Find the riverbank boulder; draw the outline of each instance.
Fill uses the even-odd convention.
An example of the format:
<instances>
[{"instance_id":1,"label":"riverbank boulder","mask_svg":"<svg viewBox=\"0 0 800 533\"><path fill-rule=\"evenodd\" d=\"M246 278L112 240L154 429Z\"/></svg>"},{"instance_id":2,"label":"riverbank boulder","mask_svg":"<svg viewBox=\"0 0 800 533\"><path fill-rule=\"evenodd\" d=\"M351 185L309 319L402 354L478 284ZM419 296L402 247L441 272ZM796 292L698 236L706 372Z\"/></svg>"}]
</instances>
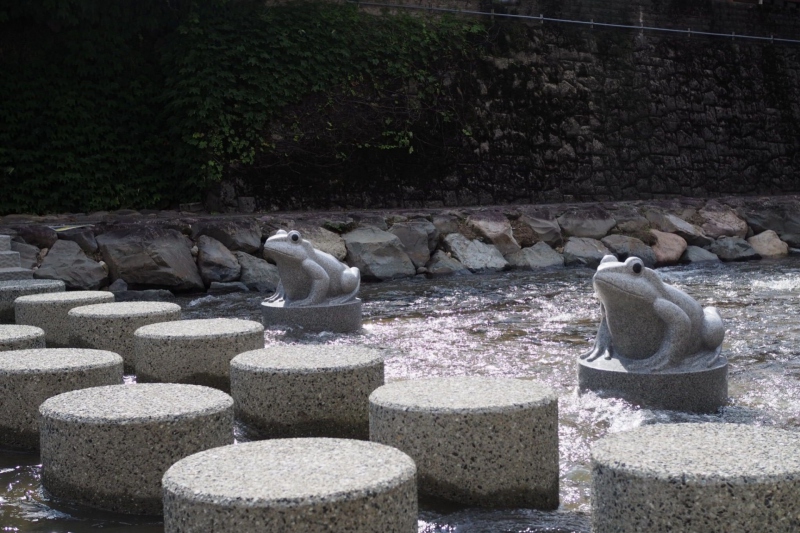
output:
<instances>
[{"instance_id":1,"label":"riverbank boulder","mask_svg":"<svg viewBox=\"0 0 800 533\"><path fill-rule=\"evenodd\" d=\"M423 267L427 264L430 259L430 253L428 231L421 225L408 222L400 222L394 224L388 231L398 237L406 252L416 268Z\"/></svg>"},{"instance_id":2,"label":"riverbank boulder","mask_svg":"<svg viewBox=\"0 0 800 533\"><path fill-rule=\"evenodd\" d=\"M616 255L619 261L624 261L629 257L637 257L641 259L646 267L653 268L656 263L656 255L652 248L639 239L623 235L614 234L603 238L601 242Z\"/></svg>"},{"instance_id":3,"label":"riverbank boulder","mask_svg":"<svg viewBox=\"0 0 800 533\"><path fill-rule=\"evenodd\" d=\"M777 233L771 230L767 230L762 232L747 239L747 241L750 245L760 256L769 258L772 257L780 257L788 255L789 251L789 247L787 243L783 241L778 237Z\"/></svg>"},{"instance_id":4,"label":"riverbank boulder","mask_svg":"<svg viewBox=\"0 0 800 533\"><path fill-rule=\"evenodd\" d=\"M275 291L280 280L277 266L270 264L266 260L258 258L244 252L236 251L233 254L241 267L241 271L239 281L245 285L251 291L265 292L269 293Z\"/></svg>"},{"instance_id":5,"label":"riverbank boulder","mask_svg":"<svg viewBox=\"0 0 800 533\"><path fill-rule=\"evenodd\" d=\"M655 244L651 247L656 257L656 264L660 266L676 264L682 256L688 245L685 239L677 235L660 231L651 228L650 233L655 239Z\"/></svg>"},{"instance_id":6,"label":"riverbank boulder","mask_svg":"<svg viewBox=\"0 0 800 533\"><path fill-rule=\"evenodd\" d=\"M88 254L93 254L98 250L98 246L93 228L89 227L79 227L57 232L59 239L76 242L84 252Z\"/></svg>"},{"instance_id":7,"label":"riverbank boulder","mask_svg":"<svg viewBox=\"0 0 800 533\"><path fill-rule=\"evenodd\" d=\"M427 271L426 275L430 277L436 277L450 275L467 275L471 274L470 270L457 260L447 255L447 253L441 250L437 250L433 255L426 266Z\"/></svg>"},{"instance_id":8,"label":"riverbank boulder","mask_svg":"<svg viewBox=\"0 0 800 533\"><path fill-rule=\"evenodd\" d=\"M761 257L751 246L746 240L738 237L721 237L709 246L709 251L715 254L723 261L744 261L761 259Z\"/></svg>"},{"instance_id":9,"label":"riverbank boulder","mask_svg":"<svg viewBox=\"0 0 800 533\"><path fill-rule=\"evenodd\" d=\"M608 234L609 230L616 225L616 220L604 209L598 206L586 206L569 208L557 218L558 223L560 227L568 236L585 238L600 239Z\"/></svg>"},{"instance_id":10,"label":"riverbank boulder","mask_svg":"<svg viewBox=\"0 0 800 533\"><path fill-rule=\"evenodd\" d=\"M544 242L541 241L528 248L524 248L517 252L506 257L510 265L515 268L528 269L555 267L564 266L564 257Z\"/></svg>"},{"instance_id":11,"label":"riverbank boulder","mask_svg":"<svg viewBox=\"0 0 800 533\"><path fill-rule=\"evenodd\" d=\"M41 265L33 274L35 279L51 279L64 281L67 289L80 290L96 290L108 284L108 273L104 267L86 256L77 243L70 241L58 240L53 245L44 259Z\"/></svg>"},{"instance_id":12,"label":"riverbank boulder","mask_svg":"<svg viewBox=\"0 0 800 533\"><path fill-rule=\"evenodd\" d=\"M601 241L592 238L570 237L567 242L563 251L564 263L568 266L585 266L591 268L596 268L605 256L612 253Z\"/></svg>"},{"instance_id":13,"label":"riverbank boulder","mask_svg":"<svg viewBox=\"0 0 800 533\"><path fill-rule=\"evenodd\" d=\"M300 232L304 239L309 241L315 248L331 255L340 261L344 261L347 254L347 250L344 241L340 235L320 226L300 225L294 228Z\"/></svg>"},{"instance_id":14,"label":"riverbank boulder","mask_svg":"<svg viewBox=\"0 0 800 533\"><path fill-rule=\"evenodd\" d=\"M375 227L368 226L358 228L343 235L347 251L346 264L358 267L361 272L362 279L382 280L412 276L416 274L416 268L406 253L400 240L396 235Z\"/></svg>"},{"instance_id":15,"label":"riverbank boulder","mask_svg":"<svg viewBox=\"0 0 800 533\"><path fill-rule=\"evenodd\" d=\"M497 271L506 269L509 265L508 262L494 245L486 244L476 239L472 240L468 239L463 235L459 233L448 234L444 239L444 246L447 251L464 266L471 271Z\"/></svg>"},{"instance_id":16,"label":"riverbank boulder","mask_svg":"<svg viewBox=\"0 0 800 533\"><path fill-rule=\"evenodd\" d=\"M646 216L652 227L652 228L662 232L675 234L681 237L689 244L701 247L710 245L714 239L704 234L700 228L670 213L665 213L660 210L654 209L650 209L646 212Z\"/></svg>"},{"instance_id":17,"label":"riverbank boulder","mask_svg":"<svg viewBox=\"0 0 800 533\"><path fill-rule=\"evenodd\" d=\"M505 215L498 211L483 211L470 215L466 220L467 226L480 236L495 246L503 256L515 253L521 249L521 247L514 237L509 219Z\"/></svg>"},{"instance_id":18,"label":"riverbank boulder","mask_svg":"<svg viewBox=\"0 0 800 533\"><path fill-rule=\"evenodd\" d=\"M714 239L722 237L733 237L744 238L747 234L747 223L739 217L735 211L728 206L711 201L704 208L699 210L698 214L705 221L700 227L706 235Z\"/></svg>"},{"instance_id":19,"label":"riverbank boulder","mask_svg":"<svg viewBox=\"0 0 800 533\"><path fill-rule=\"evenodd\" d=\"M254 219L244 218L240 219L204 220L193 224L191 235L193 240L197 240L201 235L206 235L215 239L220 242L230 251L243 251L249 253L256 253L262 246L262 233L259 225Z\"/></svg>"},{"instance_id":20,"label":"riverbank boulder","mask_svg":"<svg viewBox=\"0 0 800 533\"><path fill-rule=\"evenodd\" d=\"M517 225L530 232L532 236L531 246L536 242L543 241L552 247L561 245L563 241L560 227L558 222L555 218L545 214L535 213L523 214L517 219Z\"/></svg>"},{"instance_id":21,"label":"riverbank boulder","mask_svg":"<svg viewBox=\"0 0 800 533\"><path fill-rule=\"evenodd\" d=\"M12 240L10 244L11 250L20 253L20 264L21 268L32 269L39 263L39 257L40 249L35 246L15 241Z\"/></svg>"},{"instance_id":22,"label":"riverbank boulder","mask_svg":"<svg viewBox=\"0 0 800 533\"><path fill-rule=\"evenodd\" d=\"M28 244L36 246L40 248L51 248L58 239L58 235L56 231L49 227L35 224L27 225L12 226L18 235Z\"/></svg>"},{"instance_id":23,"label":"riverbank boulder","mask_svg":"<svg viewBox=\"0 0 800 533\"><path fill-rule=\"evenodd\" d=\"M680 261L682 263L697 263L711 261L720 261L719 257L715 254L709 251L699 247L691 245L689 245L681 256Z\"/></svg>"},{"instance_id":24,"label":"riverbank boulder","mask_svg":"<svg viewBox=\"0 0 800 533\"><path fill-rule=\"evenodd\" d=\"M241 267L236 257L219 241L206 235L202 235L196 240L196 245L198 249L197 260L197 264L200 276L207 287L213 282L224 283L238 280L241 272Z\"/></svg>"},{"instance_id":25,"label":"riverbank boulder","mask_svg":"<svg viewBox=\"0 0 800 533\"><path fill-rule=\"evenodd\" d=\"M178 291L192 291L201 290L205 288L190 250L190 241L178 231L154 226L145 226L141 228L113 230L97 237L98 245L105 261L108 265L113 279L122 279L129 285L136 288L163 288Z\"/></svg>"}]
</instances>

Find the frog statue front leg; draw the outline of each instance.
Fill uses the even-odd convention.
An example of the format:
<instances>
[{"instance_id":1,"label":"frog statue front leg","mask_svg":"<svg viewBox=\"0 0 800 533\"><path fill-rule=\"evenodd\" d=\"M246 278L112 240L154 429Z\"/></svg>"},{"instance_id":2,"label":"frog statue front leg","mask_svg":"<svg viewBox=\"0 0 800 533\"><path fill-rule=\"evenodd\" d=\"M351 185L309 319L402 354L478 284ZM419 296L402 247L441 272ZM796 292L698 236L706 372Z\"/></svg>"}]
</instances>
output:
<instances>
[{"instance_id":1,"label":"frog statue front leg","mask_svg":"<svg viewBox=\"0 0 800 533\"><path fill-rule=\"evenodd\" d=\"M639 371L643 370L652 371L658 371L678 362L687 355L688 349L693 341L691 319L681 307L663 298L657 298L653 304L653 309L658 317L666 324L666 331L659 348L652 356L642 360L626 360L624 365L627 370Z\"/></svg>"},{"instance_id":2,"label":"frog statue front leg","mask_svg":"<svg viewBox=\"0 0 800 533\"><path fill-rule=\"evenodd\" d=\"M601 322L596 336L595 343L592 350L581 355L580 358L590 362L600 358L611 359L612 355L612 340L611 333L608 327L604 305L601 304Z\"/></svg>"}]
</instances>

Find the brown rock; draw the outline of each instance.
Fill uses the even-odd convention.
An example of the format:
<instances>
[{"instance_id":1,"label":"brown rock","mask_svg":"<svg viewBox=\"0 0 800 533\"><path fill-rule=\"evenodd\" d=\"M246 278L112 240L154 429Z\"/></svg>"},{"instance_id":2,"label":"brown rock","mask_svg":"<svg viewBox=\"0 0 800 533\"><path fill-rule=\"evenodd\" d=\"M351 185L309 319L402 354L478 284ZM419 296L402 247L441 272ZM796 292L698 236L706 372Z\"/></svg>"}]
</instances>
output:
<instances>
[{"instance_id":1,"label":"brown rock","mask_svg":"<svg viewBox=\"0 0 800 533\"><path fill-rule=\"evenodd\" d=\"M668 265L677 263L688 246L686 240L676 234L662 232L654 229L649 230L657 242L651 247L655 253L657 265Z\"/></svg>"},{"instance_id":2,"label":"brown rock","mask_svg":"<svg viewBox=\"0 0 800 533\"><path fill-rule=\"evenodd\" d=\"M747 239L747 241L757 254L763 257L779 257L788 255L789 249L788 244L780 239L775 231L767 230Z\"/></svg>"}]
</instances>

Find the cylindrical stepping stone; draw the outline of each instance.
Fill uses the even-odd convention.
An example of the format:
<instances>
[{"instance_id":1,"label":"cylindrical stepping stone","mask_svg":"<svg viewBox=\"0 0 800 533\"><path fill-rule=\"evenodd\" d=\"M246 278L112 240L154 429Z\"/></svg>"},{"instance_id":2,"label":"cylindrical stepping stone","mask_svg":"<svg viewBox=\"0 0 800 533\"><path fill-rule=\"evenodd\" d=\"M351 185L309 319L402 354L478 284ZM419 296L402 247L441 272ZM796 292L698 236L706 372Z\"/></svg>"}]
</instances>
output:
<instances>
[{"instance_id":1,"label":"cylindrical stepping stone","mask_svg":"<svg viewBox=\"0 0 800 533\"><path fill-rule=\"evenodd\" d=\"M141 382L153 381L157 382L192 383L211 386L227 392L230 388L230 361L238 354L264 347L264 326L256 321L218 318L187 320L142 326L134 334L134 343L137 380Z\"/></svg>"},{"instance_id":2,"label":"cylindrical stepping stone","mask_svg":"<svg viewBox=\"0 0 800 533\"><path fill-rule=\"evenodd\" d=\"M528 507L553 510L558 507L559 468L556 395L546 386L529 380L472 376L400 381L382 386L370 395L370 439L398 448L412 457L418 466L419 488L422 495L485 507Z\"/></svg>"},{"instance_id":3,"label":"cylindrical stepping stone","mask_svg":"<svg viewBox=\"0 0 800 533\"><path fill-rule=\"evenodd\" d=\"M240 354L231 361L231 393L235 401L235 416L262 436L275 438L290 437L339 437L369 439L369 394L384 383L383 357L379 351L359 346L333 345L286 345L266 348Z\"/></svg>"},{"instance_id":4,"label":"cylindrical stepping stone","mask_svg":"<svg viewBox=\"0 0 800 533\"><path fill-rule=\"evenodd\" d=\"M114 385L123 383L123 365L121 356L111 352L86 349L59 349L43 348L0 352L0 420L0 446L4 447L33 450L39 448L39 405L48 398L73 390L106 385Z\"/></svg>"},{"instance_id":5,"label":"cylindrical stepping stone","mask_svg":"<svg viewBox=\"0 0 800 533\"><path fill-rule=\"evenodd\" d=\"M668 424L647 426L601 438L592 448L592 531L596 533L668 532L697 533L743 531L800 532L800 433L773 428L730 424L705 423L701 424Z\"/></svg>"},{"instance_id":6,"label":"cylindrical stepping stone","mask_svg":"<svg viewBox=\"0 0 800 533\"><path fill-rule=\"evenodd\" d=\"M181 384L137 384L99 387L66 393L49 399L41 405L41 453L43 486L56 497L95 507L123 513L157 515L163 513L161 479L165 471L178 460L204 450L233 443L233 401L230 396L213 388Z\"/></svg>"},{"instance_id":7,"label":"cylindrical stepping stone","mask_svg":"<svg viewBox=\"0 0 800 533\"><path fill-rule=\"evenodd\" d=\"M45 348L45 334L42 329L34 326L14 325L0 325L0 351L16 350L40 348Z\"/></svg>"},{"instance_id":8,"label":"cylindrical stepping stone","mask_svg":"<svg viewBox=\"0 0 800 533\"><path fill-rule=\"evenodd\" d=\"M65 292L65 282L58 280L29 280L0 281L0 323L15 323L14 310L14 301L19 297L33 294Z\"/></svg>"},{"instance_id":9,"label":"cylindrical stepping stone","mask_svg":"<svg viewBox=\"0 0 800 533\"><path fill-rule=\"evenodd\" d=\"M68 319L68 312L73 308L92 304L114 302L114 294L107 291L75 291L73 292L59 292L28 295L17 298L14 303L15 320L17 324L38 326L44 330L47 347L68 347L70 343L70 329Z\"/></svg>"},{"instance_id":10,"label":"cylindrical stepping stone","mask_svg":"<svg viewBox=\"0 0 800 533\"><path fill-rule=\"evenodd\" d=\"M375 443L354 440L316 438L312 439L280 439L246 443L205 451L177 462L164 474L164 524L166 533L178 533L214 531L235 531L239 533L318 533L340 531L355 533L417 533L417 495L414 462L405 454L395 449Z\"/></svg>"},{"instance_id":11,"label":"cylindrical stepping stone","mask_svg":"<svg viewBox=\"0 0 800 533\"><path fill-rule=\"evenodd\" d=\"M181 315L181 307L175 303L141 301L143 302L119 302L89 305L71 309L68 314L70 329L70 342L72 346L111 350L121 355L125 363L125 372L134 372L134 332L140 327L151 324L179 320Z\"/></svg>"}]
</instances>

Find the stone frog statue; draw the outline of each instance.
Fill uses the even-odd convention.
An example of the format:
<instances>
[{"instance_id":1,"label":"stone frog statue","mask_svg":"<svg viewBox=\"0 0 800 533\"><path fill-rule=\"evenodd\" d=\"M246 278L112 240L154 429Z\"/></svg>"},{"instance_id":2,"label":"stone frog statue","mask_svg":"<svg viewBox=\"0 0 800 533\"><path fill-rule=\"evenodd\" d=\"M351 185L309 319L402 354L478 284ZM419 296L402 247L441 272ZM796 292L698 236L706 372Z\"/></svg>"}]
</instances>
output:
<instances>
[{"instance_id":1,"label":"stone frog statue","mask_svg":"<svg viewBox=\"0 0 800 533\"><path fill-rule=\"evenodd\" d=\"M355 267L348 267L331 255L314 248L310 242L303 239L298 231L289 231L279 230L276 234L268 238L264 245L264 254L276 262L280 278L280 282L275 292L266 302L278 302L283 300L285 307L339 304L354 300L360 286L360 271Z\"/></svg>"},{"instance_id":2,"label":"stone frog statue","mask_svg":"<svg viewBox=\"0 0 800 533\"><path fill-rule=\"evenodd\" d=\"M724 333L721 317L714 307L704 308L687 294L663 282L657 272L645 267L640 258L632 257L621 263L613 256L607 255L602 260L593 279L596 294L601 303L602 318L593 349L580 357L588 362L600 359L618 359L627 371L669 371L675 369L699 369L713 366L719 359Z\"/></svg>"}]
</instances>

